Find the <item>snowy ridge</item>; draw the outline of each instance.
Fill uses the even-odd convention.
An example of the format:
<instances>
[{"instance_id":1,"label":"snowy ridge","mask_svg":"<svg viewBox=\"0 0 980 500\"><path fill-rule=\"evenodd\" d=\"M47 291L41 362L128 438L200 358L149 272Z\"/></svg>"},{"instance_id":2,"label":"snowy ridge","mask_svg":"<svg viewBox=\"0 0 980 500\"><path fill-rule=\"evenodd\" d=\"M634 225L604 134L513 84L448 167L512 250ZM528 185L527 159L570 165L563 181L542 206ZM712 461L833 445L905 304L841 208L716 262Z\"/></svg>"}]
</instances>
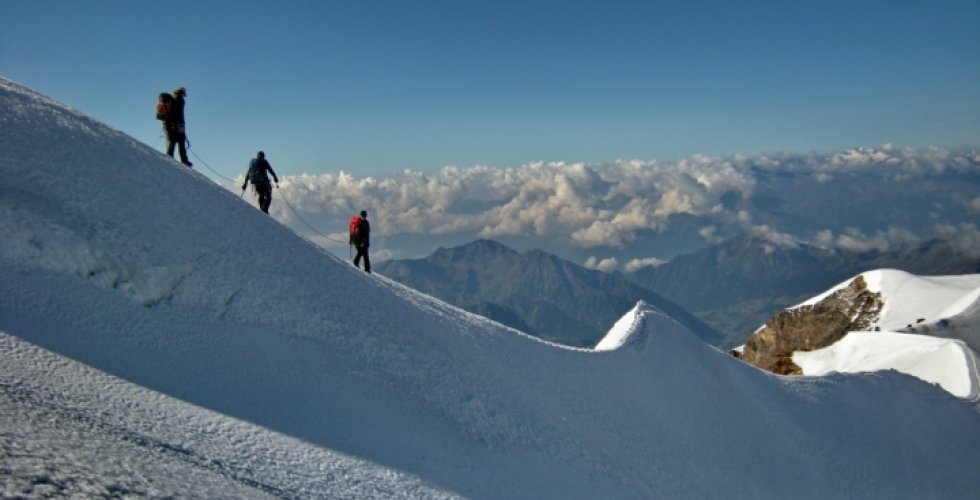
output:
<instances>
[{"instance_id":1,"label":"snowy ridge","mask_svg":"<svg viewBox=\"0 0 980 500\"><path fill-rule=\"evenodd\" d=\"M480 498L770 497L790 491L805 497L921 497L972 498L980 485L974 466L980 462L980 416L969 405L928 384L895 372L789 380L761 372L703 343L675 321L640 304L617 326L621 348L602 352L554 346L460 310L375 275L367 275L295 235L242 199L163 155L73 111L0 78L0 173L11 181L0 188L0 232L10 236L0 252L0 330L21 340L0 336L0 348L18 362L0 364L0 410L4 435L36 437L30 444L47 458L36 460L19 452L17 442L1 441L0 462L10 475L37 479L59 463L50 451L76 446L90 450L68 455L63 494L111 496L120 486L166 496L187 491L186 481L200 482L203 491L322 497L377 496L382 498L451 495ZM133 484L120 480L118 467L84 468L87 459L125 454L135 470ZM74 443L56 429L31 427L34 415L50 415L86 430ZM19 388L49 392L64 412L53 407L50 398L24 399ZM233 445L226 447L206 437L214 427ZM237 467L238 475L222 474L214 461ZM142 433L153 439L121 442L119 437ZM175 449L199 458L172 460ZM294 468L315 478L289 478ZM764 480L744 480L765 470ZM117 404L110 393L124 391ZM78 376L77 387L63 380Z\"/></svg>"},{"instance_id":2,"label":"snowy ridge","mask_svg":"<svg viewBox=\"0 0 980 500\"><path fill-rule=\"evenodd\" d=\"M617 321L599 343L594 347L594 351L610 351L618 349L627 344L637 344L642 342L646 339L641 338L640 334L643 330L639 328L644 313L654 308L641 301L630 311Z\"/></svg>"},{"instance_id":3,"label":"snowy ridge","mask_svg":"<svg viewBox=\"0 0 980 500\"><path fill-rule=\"evenodd\" d=\"M882 294L885 305L876 325L884 330L897 330L919 324L934 324L964 312L980 299L980 274L956 276L917 276L903 271L891 269L881 269L863 273L859 276L864 278L869 291ZM848 285L852 278L795 307L815 304L834 292Z\"/></svg>"}]
</instances>

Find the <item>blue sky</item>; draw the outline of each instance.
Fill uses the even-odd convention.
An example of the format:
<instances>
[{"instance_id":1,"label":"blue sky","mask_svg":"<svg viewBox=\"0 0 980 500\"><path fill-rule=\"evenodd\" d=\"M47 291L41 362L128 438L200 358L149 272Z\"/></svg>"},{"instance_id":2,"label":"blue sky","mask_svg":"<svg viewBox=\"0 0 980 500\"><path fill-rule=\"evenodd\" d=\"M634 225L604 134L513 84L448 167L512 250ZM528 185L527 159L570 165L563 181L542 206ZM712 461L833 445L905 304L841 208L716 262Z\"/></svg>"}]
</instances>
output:
<instances>
[{"instance_id":1,"label":"blue sky","mask_svg":"<svg viewBox=\"0 0 980 500\"><path fill-rule=\"evenodd\" d=\"M213 1L181 2L0 0L0 75L51 96L161 149L164 143L152 111L157 93L182 85L188 89L187 118L192 150L223 175L239 175L254 152L263 148L280 174L339 172L378 176L407 169L432 170L446 165L510 167L537 161L604 162L620 159L673 159L697 153L716 155L842 150L854 146L974 146L980 144L980 1L897 1L673 2L329 1Z\"/></svg>"}]
</instances>

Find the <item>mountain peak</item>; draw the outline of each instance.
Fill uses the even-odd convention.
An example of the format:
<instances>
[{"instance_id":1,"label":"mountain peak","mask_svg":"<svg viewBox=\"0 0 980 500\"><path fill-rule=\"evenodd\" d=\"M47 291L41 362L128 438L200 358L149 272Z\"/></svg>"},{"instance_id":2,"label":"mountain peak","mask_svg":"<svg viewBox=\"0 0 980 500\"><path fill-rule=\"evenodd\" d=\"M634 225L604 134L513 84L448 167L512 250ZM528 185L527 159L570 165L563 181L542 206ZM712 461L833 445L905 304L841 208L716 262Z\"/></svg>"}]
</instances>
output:
<instances>
[{"instance_id":1,"label":"mountain peak","mask_svg":"<svg viewBox=\"0 0 980 500\"><path fill-rule=\"evenodd\" d=\"M455 247L448 248L444 247L440 247L429 256L429 260L458 261L474 258L493 258L519 255L516 251L509 247L501 243L488 239L479 239L469 243Z\"/></svg>"},{"instance_id":2,"label":"mountain peak","mask_svg":"<svg viewBox=\"0 0 980 500\"><path fill-rule=\"evenodd\" d=\"M705 341L715 344L721 337L719 333L680 307L650 291L631 283L623 277L588 269L546 252L535 250L518 253L505 245L488 240L479 240L456 248L442 249L423 261L389 261L378 265L378 272L407 285L473 312L481 314L547 340L576 347L593 347L601 340L610 326L639 300L652 304L671 315Z\"/></svg>"},{"instance_id":3,"label":"mountain peak","mask_svg":"<svg viewBox=\"0 0 980 500\"><path fill-rule=\"evenodd\" d=\"M643 316L652 310L652 306L640 300L632 309L616 322L601 341L594 348L595 351L608 351L617 350L627 345L634 346L639 346L645 341L644 330L642 327L642 322Z\"/></svg>"}]
</instances>

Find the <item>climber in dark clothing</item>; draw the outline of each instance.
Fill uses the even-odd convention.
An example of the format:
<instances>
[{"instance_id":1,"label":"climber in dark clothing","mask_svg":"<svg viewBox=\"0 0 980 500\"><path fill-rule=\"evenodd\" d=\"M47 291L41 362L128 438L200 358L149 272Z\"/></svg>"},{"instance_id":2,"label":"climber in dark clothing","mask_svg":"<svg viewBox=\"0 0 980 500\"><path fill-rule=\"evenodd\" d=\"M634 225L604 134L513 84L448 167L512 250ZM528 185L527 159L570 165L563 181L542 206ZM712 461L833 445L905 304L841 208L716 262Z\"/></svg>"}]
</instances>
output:
<instances>
[{"instance_id":1,"label":"climber in dark clothing","mask_svg":"<svg viewBox=\"0 0 980 500\"><path fill-rule=\"evenodd\" d=\"M279 180L276 174L267 160L263 151L259 151L256 158L250 161L249 169L242 187L243 193L246 188L249 181L252 183L255 191L259 198L259 207L263 212L267 213L272 200L272 187L267 172L272 174L274 180L277 188Z\"/></svg>"},{"instance_id":2,"label":"climber in dark clothing","mask_svg":"<svg viewBox=\"0 0 980 500\"><path fill-rule=\"evenodd\" d=\"M177 147L180 157L180 161L185 165L189 167L194 166L187 157L186 144L187 140L186 135L184 112L186 92L185 87L178 87L173 94L173 99L169 104L169 111L165 123L165 127L168 141L167 152L169 156L173 157L175 147Z\"/></svg>"}]
</instances>

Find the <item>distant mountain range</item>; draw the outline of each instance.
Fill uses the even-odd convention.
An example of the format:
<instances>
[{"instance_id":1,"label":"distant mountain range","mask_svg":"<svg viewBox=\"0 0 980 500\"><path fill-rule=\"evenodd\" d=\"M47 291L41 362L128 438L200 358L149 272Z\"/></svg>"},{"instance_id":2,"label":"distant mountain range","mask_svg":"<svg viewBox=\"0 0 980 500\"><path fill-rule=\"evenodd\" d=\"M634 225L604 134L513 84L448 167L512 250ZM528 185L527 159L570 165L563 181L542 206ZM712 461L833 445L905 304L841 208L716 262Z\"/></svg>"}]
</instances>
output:
<instances>
[{"instance_id":1,"label":"distant mountain range","mask_svg":"<svg viewBox=\"0 0 980 500\"><path fill-rule=\"evenodd\" d=\"M489 240L479 240L453 248L440 248L424 259L386 261L376 265L376 272L462 308L547 340L572 346L592 348L602 339L615 322L642 300L661 309L710 344L718 345L723 339L721 334L678 305L649 290L630 282L624 276L591 270L542 251L518 252L500 243Z\"/></svg>"},{"instance_id":2,"label":"distant mountain range","mask_svg":"<svg viewBox=\"0 0 980 500\"><path fill-rule=\"evenodd\" d=\"M546 252L534 250L521 253L492 240L480 240L457 247L438 249L426 258L385 261L374 266L379 273L457 306L550 341L578 347L593 347L616 321L640 299L664 309L710 344L725 348L740 345L775 312L797 304L839 282L871 269L892 268L920 275L948 275L980 272L980 259L964 255L945 242L935 240L913 248L890 252L853 252L829 250L801 243L776 245L764 237L747 234L678 258L658 267L647 267L627 275L590 270Z\"/></svg>"},{"instance_id":3,"label":"distant mountain range","mask_svg":"<svg viewBox=\"0 0 980 500\"><path fill-rule=\"evenodd\" d=\"M680 256L658 267L646 267L626 276L632 281L677 303L724 333L726 346L738 345L778 310L792 306L844 280L871 269L892 268L919 275L954 275L980 272L980 258L967 256L944 241L931 241L919 246L891 252L851 252L840 250L828 250L805 244L777 245L763 237L746 234L696 252Z\"/></svg>"}]
</instances>

